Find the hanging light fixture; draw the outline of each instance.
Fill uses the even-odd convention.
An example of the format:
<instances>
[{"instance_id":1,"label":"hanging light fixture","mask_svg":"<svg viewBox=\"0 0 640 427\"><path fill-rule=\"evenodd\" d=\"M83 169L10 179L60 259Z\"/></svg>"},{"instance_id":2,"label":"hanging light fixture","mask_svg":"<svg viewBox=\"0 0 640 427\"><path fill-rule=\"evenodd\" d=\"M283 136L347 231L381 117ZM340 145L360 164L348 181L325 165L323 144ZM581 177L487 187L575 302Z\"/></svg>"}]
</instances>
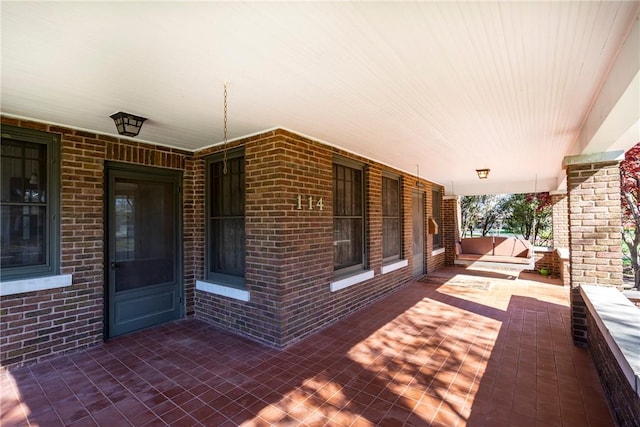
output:
<instances>
[{"instance_id":1,"label":"hanging light fixture","mask_svg":"<svg viewBox=\"0 0 640 427\"><path fill-rule=\"evenodd\" d=\"M118 112L110 116L114 121L119 134L121 135L133 137L137 136L140 131L143 122L147 120L146 118L123 112Z\"/></svg>"},{"instance_id":2,"label":"hanging light fixture","mask_svg":"<svg viewBox=\"0 0 640 427\"><path fill-rule=\"evenodd\" d=\"M477 174L479 179L487 179L490 171L491 170L487 168L485 169L476 169Z\"/></svg>"}]
</instances>

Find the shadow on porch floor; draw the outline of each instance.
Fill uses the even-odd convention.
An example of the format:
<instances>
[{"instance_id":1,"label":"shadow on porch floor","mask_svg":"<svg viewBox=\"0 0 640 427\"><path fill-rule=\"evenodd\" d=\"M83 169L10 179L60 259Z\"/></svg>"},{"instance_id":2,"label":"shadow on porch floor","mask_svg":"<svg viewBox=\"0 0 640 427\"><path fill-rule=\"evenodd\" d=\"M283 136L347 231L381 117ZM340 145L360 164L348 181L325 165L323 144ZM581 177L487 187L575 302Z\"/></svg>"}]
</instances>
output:
<instances>
[{"instance_id":1,"label":"shadow on porch floor","mask_svg":"<svg viewBox=\"0 0 640 427\"><path fill-rule=\"evenodd\" d=\"M186 319L121 337L90 349L23 368L0 372L0 425L28 425L119 426L123 425L290 426L306 425L349 426L613 426L612 421L594 368L586 350L572 346L567 289L555 283L540 283L524 275L446 267L414 283L281 352L217 330L198 320Z\"/></svg>"}]
</instances>

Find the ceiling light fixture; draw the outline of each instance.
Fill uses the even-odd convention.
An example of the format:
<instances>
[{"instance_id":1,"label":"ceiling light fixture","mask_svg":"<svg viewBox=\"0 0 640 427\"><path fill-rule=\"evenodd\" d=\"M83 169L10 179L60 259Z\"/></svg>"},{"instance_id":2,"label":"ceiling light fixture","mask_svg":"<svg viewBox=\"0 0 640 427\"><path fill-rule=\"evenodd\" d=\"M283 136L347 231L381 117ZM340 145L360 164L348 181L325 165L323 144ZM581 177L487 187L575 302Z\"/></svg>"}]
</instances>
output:
<instances>
[{"instance_id":1,"label":"ceiling light fixture","mask_svg":"<svg viewBox=\"0 0 640 427\"><path fill-rule=\"evenodd\" d=\"M476 169L477 174L479 179L487 179L490 171L491 170L487 168L485 169Z\"/></svg>"},{"instance_id":2,"label":"ceiling light fixture","mask_svg":"<svg viewBox=\"0 0 640 427\"><path fill-rule=\"evenodd\" d=\"M137 136L140 131L143 122L147 120L146 118L123 112L118 112L110 116L114 121L117 128L119 134L121 135L133 137Z\"/></svg>"}]
</instances>

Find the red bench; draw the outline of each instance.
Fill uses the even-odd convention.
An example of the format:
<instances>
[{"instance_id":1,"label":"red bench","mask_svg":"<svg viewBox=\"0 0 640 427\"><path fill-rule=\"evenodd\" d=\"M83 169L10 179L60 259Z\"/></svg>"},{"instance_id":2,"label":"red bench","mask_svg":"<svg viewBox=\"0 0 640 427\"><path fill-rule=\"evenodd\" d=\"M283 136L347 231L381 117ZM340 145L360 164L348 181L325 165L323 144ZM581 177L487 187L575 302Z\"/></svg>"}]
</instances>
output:
<instances>
[{"instance_id":1,"label":"red bench","mask_svg":"<svg viewBox=\"0 0 640 427\"><path fill-rule=\"evenodd\" d=\"M496 237L484 236L486 237L464 238L458 243L456 243L456 260L471 262L479 261L483 262L506 263L510 264L529 265L532 260L532 250L530 242L526 240L513 237Z\"/></svg>"}]
</instances>

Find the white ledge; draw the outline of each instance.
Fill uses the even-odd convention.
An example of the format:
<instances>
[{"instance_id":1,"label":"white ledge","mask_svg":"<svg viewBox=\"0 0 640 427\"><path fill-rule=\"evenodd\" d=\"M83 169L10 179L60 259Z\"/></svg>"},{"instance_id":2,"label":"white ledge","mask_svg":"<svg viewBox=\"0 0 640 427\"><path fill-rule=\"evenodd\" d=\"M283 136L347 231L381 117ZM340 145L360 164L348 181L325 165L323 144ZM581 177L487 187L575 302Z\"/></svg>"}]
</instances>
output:
<instances>
[{"instance_id":1,"label":"white ledge","mask_svg":"<svg viewBox=\"0 0 640 427\"><path fill-rule=\"evenodd\" d=\"M211 283L210 282L200 281L196 280L196 289L201 291L242 301L246 302L250 302L250 292L246 290L235 288L227 285Z\"/></svg>"},{"instance_id":2,"label":"white ledge","mask_svg":"<svg viewBox=\"0 0 640 427\"><path fill-rule=\"evenodd\" d=\"M400 260L398 261L384 265L381 268L381 273L384 274L403 268L407 266L408 266L408 260Z\"/></svg>"},{"instance_id":3,"label":"white ledge","mask_svg":"<svg viewBox=\"0 0 640 427\"><path fill-rule=\"evenodd\" d=\"M570 256L570 253L569 248L562 248L560 247L555 249L558 255L561 260L569 260Z\"/></svg>"},{"instance_id":4,"label":"white ledge","mask_svg":"<svg viewBox=\"0 0 640 427\"><path fill-rule=\"evenodd\" d=\"M441 254L445 253L445 248L440 248L432 251L432 256L440 255Z\"/></svg>"},{"instance_id":5,"label":"white ledge","mask_svg":"<svg viewBox=\"0 0 640 427\"><path fill-rule=\"evenodd\" d=\"M72 285L72 274L67 274L65 275L60 275L26 279L13 281L4 282L0 283L0 296L4 296L53 289L65 287Z\"/></svg>"},{"instance_id":6,"label":"white ledge","mask_svg":"<svg viewBox=\"0 0 640 427\"><path fill-rule=\"evenodd\" d=\"M619 366L636 394L640 397L640 359L637 352L640 347L640 310L623 295L623 293L612 287L581 285L580 290L586 306L592 314L596 324L604 337Z\"/></svg>"},{"instance_id":7,"label":"white ledge","mask_svg":"<svg viewBox=\"0 0 640 427\"><path fill-rule=\"evenodd\" d=\"M625 152L622 150L617 150L617 151L583 154L582 155L566 156L563 160L562 164L565 168L568 166L588 164L594 164L606 162L620 161L624 160L624 156Z\"/></svg>"},{"instance_id":8,"label":"white ledge","mask_svg":"<svg viewBox=\"0 0 640 427\"><path fill-rule=\"evenodd\" d=\"M330 291L335 292L365 281L374 278L374 270L368 270L363 272L335 281L330 284Z\"/></svg>"}]
</instances>

